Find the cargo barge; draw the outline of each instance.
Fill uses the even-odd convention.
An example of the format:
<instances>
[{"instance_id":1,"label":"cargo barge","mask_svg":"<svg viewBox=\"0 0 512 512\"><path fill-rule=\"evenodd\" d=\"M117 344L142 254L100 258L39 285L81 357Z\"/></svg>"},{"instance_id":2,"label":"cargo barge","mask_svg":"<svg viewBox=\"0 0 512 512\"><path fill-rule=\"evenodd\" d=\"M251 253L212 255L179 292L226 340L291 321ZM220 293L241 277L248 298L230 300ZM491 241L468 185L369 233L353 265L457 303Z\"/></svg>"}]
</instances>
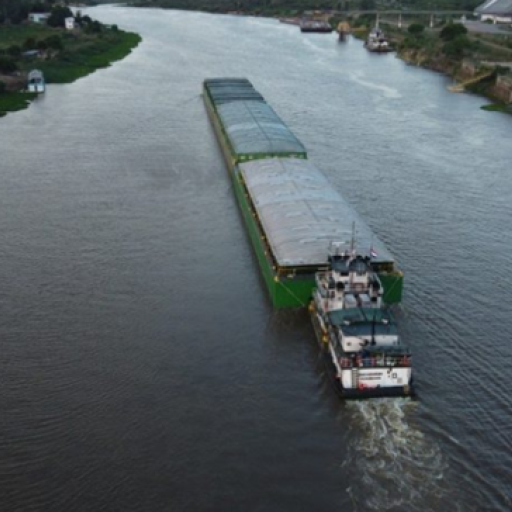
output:
<instances>
[{"instance_id":1,"label":"cargo barge","mask_svg":"<svg viewBox=\"0 0 512 512\"><path fill-rule=\"evenodd\" d=\"M274 306L278 308L304 307L309 304L315 284L315 274L329 269L327 249L334 240L350 240L354 224L359 250L371 259L371 268L378 276L383 287L383 301L387 304L399 303L402 297L403 275L398 269L393 256L341 195L332 188L323 174L307 158L307 150L249 81L243 78L217 78L204 80L203 98L232 180L235 193L267 287Z\"/></svg>"},{"instance_id":2,"label":"cargo barge","mask_svg":"<svg viewBox=\"0 0 512 512\"><path fill-rule=\"evenodd\" d=\"M300 21L300 28L301 32L306 33L332 33L333 29L329 22L322 20L318 20L304 19Z\"/></svg>"}]
</instances>

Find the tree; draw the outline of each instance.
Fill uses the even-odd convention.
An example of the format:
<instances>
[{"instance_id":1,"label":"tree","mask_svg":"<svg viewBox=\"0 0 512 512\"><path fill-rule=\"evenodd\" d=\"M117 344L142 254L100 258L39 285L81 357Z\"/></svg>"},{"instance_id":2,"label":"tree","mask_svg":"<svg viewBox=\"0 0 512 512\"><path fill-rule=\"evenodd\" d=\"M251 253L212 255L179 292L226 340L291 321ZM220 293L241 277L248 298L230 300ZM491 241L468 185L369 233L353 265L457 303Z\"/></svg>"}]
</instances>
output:
<instances>
[{"instance_id":1,"label":"tree","mask_svg":"<svg viewBox=\"0 0 512 512\"><path fill-rule=\"evenodd\" d=\"M411 35L416 36L418 36L424 33L425 28L423 24L417 23L413 23L408 27L408 31Z\"/></svg>"},{"instance_id":2,"label":"tree","mask_svg":"<svg viewBox=\"0 0 512 512\"><path fill-rule=\"evenodd\" d=\"M12 57L14 58L18 58L21 56L22 50L20 46L16 45L13 45L7 48L7 54Z\"/></svg>"},{"instance_id":3,"label":"tree","mask_svg":"<svg viewBox=\"0 0 512 512\"><path fill-rule=\"evenodd\" d=\"M446 41L451 41L455 40L459 36L468 34L467 28L463 25L459 23L450 23L443 28L440 33L440 38Z\"/></svg>"},{"instance_id":4,"label":"tree","mask_svg":"<svg viewBox=\"0 0 512 512\"><path fill-rule=\"evenodd\" d=\"M62 50L64 47L62 40L58 35L53 35L48 37L44 40L44 41L49 49L60 50Z\"/></svg>"},{"instance_id":5,"label":"tree","mask_svg":"<svg viewBox=\"0 0 512 512\"><path fill-rule=\"evenodd\" d=\"M445 43L443 47L443 51L445 55L451 58L456 59L461 59L464 55L465 51L472 48L472 44L468 37L464 34L458 36L454 39Z\"/></svg>"},{"instance_id":6,"label":"tree","mask_svg":"<svg viewBox=\"0 0 512 512\"><path fill-rule=\"evenodd\" d=\"M375 0L361 0L361 10L375 10Z\"/></svg>"},{"instance_id":7,"label":"tree","mask_svg":"<svg viewBox=\"0 0 512 512\"><path fill-rule=\"evenodd\" d=\"M36 38L30 37L26 39L23 44L23 49L26 50L31 50L37 47L37 43L35 39Z\"/></svg>"},{"instance_id":8,"label":"tree","mask_svg":"<svg viewBox=\"0 0 512 512\"><path fill-rule=\"evenodd\" d=\"M15 61L12 57L4 56L0 56L0 72L9 73L11 73L17 70L17 66Z\"/></svg>"},{"instance_id":9,"label":"tree","mask_svg":"<svg viewBox=\"0 0 512 512\"><path fill-rule=\"evenodd\" d=\"M67 7L59 6L55 6L52 10L50 16L47 21L47 25L54 27L65 27L65 19L69 17L73 17L72 11Z\"/></svg>"}]
</instances>

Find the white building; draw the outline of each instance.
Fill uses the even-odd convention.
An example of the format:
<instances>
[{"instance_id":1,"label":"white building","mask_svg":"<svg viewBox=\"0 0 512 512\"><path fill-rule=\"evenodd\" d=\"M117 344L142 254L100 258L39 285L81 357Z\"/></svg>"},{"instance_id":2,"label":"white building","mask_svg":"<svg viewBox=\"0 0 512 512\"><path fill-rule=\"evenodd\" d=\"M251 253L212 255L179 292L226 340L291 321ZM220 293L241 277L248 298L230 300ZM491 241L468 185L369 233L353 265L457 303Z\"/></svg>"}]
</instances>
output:
<instances>
[{"instance_id":1,"label":"white building","mask_svg":"<svg viewBox=\"0 0 512 512\"><path fill-rule=\"evenodd\" d=\"M475 15L479 17L481 21L486 21L490 20L494 23L512 23L512 0L487 0L487 1L475 9Z\"/></svg>"},{"instance_id":2,"label":"white building","mask_svg":"<svg viewBox=\"0 0 512 512\"><path fill-rule=\"evenodd\" d=\"M68 30L74 30L76 27L75 18L73 17L67 17L69 18L65 18L65 28Z\"/></svg>"},{"instance_id":3,"label":"white building","mask_svg":"<svg viewBox=\"0 0 512 512\"><path fill-rule=\"evenodd\" d=\"M50 16L50 13L30 13L28 18L30 22L37 23L46 23L46 22Z\"/></svg>"}]
</instances>

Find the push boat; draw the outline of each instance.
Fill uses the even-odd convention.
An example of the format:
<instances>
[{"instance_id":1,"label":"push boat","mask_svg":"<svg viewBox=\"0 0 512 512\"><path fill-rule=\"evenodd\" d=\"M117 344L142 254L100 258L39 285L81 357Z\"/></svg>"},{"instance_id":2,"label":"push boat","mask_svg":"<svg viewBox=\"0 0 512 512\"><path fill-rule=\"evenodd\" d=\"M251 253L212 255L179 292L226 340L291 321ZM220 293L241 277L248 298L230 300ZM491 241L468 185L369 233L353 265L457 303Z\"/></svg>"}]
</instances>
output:
<instances>
[{"instance_id":1,"label":"push boat","mask_svg":"<svg viewBox=\"0 0 512 512\"><path fill-rule=\"evenodd\" d=\"M402 342L392 313L385 308L383 301L383 287L377 273L372 270L371 256L357 254L352 241L349 245L341 243L332 243L328 252L329 270L316 273L316 285L310 307L312 321L328 373L339 395L344 398L367 398L391 396L413 396L411 354L409 348Z\"/></svg>"}]
</instances>

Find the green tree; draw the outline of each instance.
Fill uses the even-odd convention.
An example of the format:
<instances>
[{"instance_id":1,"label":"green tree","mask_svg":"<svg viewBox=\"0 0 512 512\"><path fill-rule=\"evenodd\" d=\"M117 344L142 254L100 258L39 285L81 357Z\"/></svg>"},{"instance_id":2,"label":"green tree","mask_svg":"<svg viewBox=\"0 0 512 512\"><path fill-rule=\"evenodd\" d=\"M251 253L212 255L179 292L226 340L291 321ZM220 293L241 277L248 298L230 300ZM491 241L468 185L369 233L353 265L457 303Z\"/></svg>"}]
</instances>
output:
<instances>
[{"instance_id":1,"label":"green tree","mask_svg":"<svg viewBox=\"0 0 512 512\"><path fill-rule=\"evenodd\" d=\"M16 45L13 45L7 48L7 54L12 57L14 58L18 58L21 56L22 50L20 46Z\"/></svg>"},{"instance_id":2,"label":"green tree","mask_svg":"<svg viewBox=\"0 0 512 512\"><path fill-rule=\"evenodd\" d=\"M53 35L48 37L44 40L44 41L49 49L60 50L62 50L64 47L62 39L57 35Z\"/></svg>"},{"instance_id":3,"label":"green tree","mask_svg":"<svg viewBox=\"0 0 512 512\"><path fill-rule=\"evenodd\" d=\"M26 39L23 44L23 49L26 50L31 50L37 47L37 43L35 39L36 38L30 37Z\"/></svg>"},{"instance_id":4,"label":"green tree","mask_svg":"<svg viewBox=\"0 0 512 512\"><path fill-rule=\"evenodd\" d=\"M459 59L463 58L466 51L472 49L472 44L468 37L464 34L458 36L454 39L447 42L443 45L443 51L445 55L451 58L455 59Z\"/></svg>"},{"instance_id":5,"label":"green tree","mask_svg":"<svg viewBox=\"0 0 512 512\"><path fill-rule=\"evenodd\" d=\"M375 10L376 7L375 0L361 0L361 10Z\"/></svg>"},{"instance_id":6,"label":"green tree","mask_svg":"<svg viewBox=\"0 0 512 512\"><path fill-rule=\"evenodd\" d=\"M440 38L446 41L451 41L455 40L459 36L468 34L467 28L463 25L459 23L451 23L442 28L440 34Z\"/></svg>"},{"instance_id":7,"label":"green tree","mask_svg":"<svg viewBox=\"0 0 512 512\"><path fill-rule=\"evenodd\" d=\"M4 56L0 56L0 72L9 73L11 73L17 70L17 66L16 62L13 57Z\"/></svg>"},{"instance_id":8,"label":"green tree","mask_svg":"<svg viewBox=\"0 0 512 512\"><path fill-rule=\"evenodd\" d=\"M65 19L69 17L73 17L72 11L67 7L59 6L55 6L52 10L50 16L47 21L47 25L54 27L65 27Z\"/></svg>"},{"instance_id":9,"label":"green tree","mask_svg":"<svg viewBox=\"0 0 512 512\"><path fill-rule=\"evenodd\" d=\"M408 30L409 34L410 34L414 36L418 36L424 33L425 28L423 24L417 23L411 23L413 24L409 25Z\"/></svg>"}]
</instances>

